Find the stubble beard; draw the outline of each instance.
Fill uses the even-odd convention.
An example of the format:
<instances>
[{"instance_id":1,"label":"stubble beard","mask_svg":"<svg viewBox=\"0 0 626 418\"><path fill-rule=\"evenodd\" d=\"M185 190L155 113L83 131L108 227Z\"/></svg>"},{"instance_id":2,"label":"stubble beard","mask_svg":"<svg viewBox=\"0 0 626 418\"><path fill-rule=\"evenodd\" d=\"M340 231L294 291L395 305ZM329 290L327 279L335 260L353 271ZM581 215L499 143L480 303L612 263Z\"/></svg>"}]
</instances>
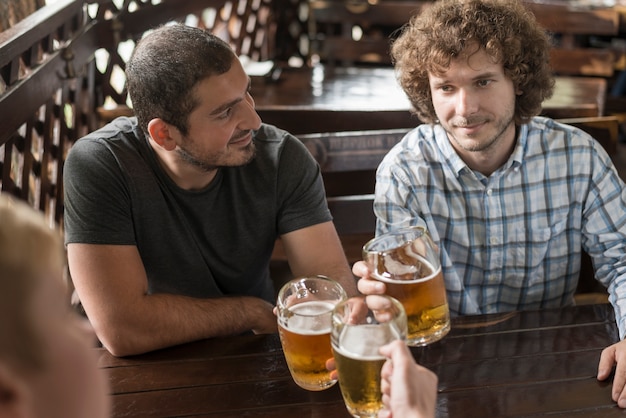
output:
<instances>
[{"instance_id":1,"label":"stubble beard","mask_svg":"<svg viewBox=\"0 0 626 418\"><path fill-rule=\"evenodd\" d=\"M494 147L503 137L504 132L509 128L513 122L513 114L511 114L505 119L503 119L501 123L495 125L497 132L487 140L469 145L460 141L454 134L453 129L448 130L447 132L450 138L462 149L469 152L484 152ZM478 123L485 122L485 119L475 120L477 119L469 119L455 120L453 119L450 124L451 128L470 126ZM471 136L467 137L471 139Z\"/></svg>"},{"instance_id":2,"label":"stubble beard","mask_svg":"<svg viewBox=\"0 0 626 418\"><path fill-rule=\"evenodd\" d=\"M254 159L256 152L256 147L254 141L251 141L248 145L238 150L236 155L223 153L202 158L193 155L193 153L180 146L177 149L178 157L187 164L196 168L204 172L210 172L222 167L229 167L242 166L247 164Z\"/></svg>"}]
</instances>

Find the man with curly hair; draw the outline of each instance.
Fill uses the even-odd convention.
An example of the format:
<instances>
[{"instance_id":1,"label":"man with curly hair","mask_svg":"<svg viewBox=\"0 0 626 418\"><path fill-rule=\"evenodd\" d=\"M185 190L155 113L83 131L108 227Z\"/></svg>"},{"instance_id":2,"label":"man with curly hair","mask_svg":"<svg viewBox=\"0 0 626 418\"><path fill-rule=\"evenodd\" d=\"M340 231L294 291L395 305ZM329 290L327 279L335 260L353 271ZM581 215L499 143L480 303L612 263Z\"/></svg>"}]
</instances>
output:
<instances>
[{"instance_id":1,"label":"man with curly hair","mask_svg":"<svg viewBox=\"0 0 626 418\"><path fill-rule=\"evenodd\" d=\"M450 310L453 316L572 306L579 277L581 252L585 250L593 259L596 279L608 289L622 340L626 335L626 195L624 185L605 150L594 139L581 130L539 116L543 101L552 95L554 82L549 62L550 40L533 15L516 0L456 0L436 2L426 11L412 18L392 47L392 56L400 83L423 124L411 131L385 158L378 169L374 209L377 216L377 234L404 222L426 226L440 247ZM612 397L622 407L626 407L626 341L604 349L596 377L604 381L617 363ZM361 277L357 286L364 293L384 293L384 284L371 279L366 264L358 262L352 272Z\"/></svg>"}]
</instances>

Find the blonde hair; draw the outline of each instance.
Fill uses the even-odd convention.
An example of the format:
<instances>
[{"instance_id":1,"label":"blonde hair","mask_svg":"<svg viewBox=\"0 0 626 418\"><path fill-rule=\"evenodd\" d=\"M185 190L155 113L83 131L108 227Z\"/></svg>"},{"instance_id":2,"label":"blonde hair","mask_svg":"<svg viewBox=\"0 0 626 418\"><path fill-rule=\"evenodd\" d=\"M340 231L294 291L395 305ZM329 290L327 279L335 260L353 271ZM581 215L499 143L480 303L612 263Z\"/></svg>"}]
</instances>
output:
<instances>
[{"instance_id":1,"label":"blonde hair","mask_svg":"<svg viewBox=\"0 0 626 418\"><path fill-rule=\"evenodd\" d=\"M65 257L60 233L47 225L43 215L23 202L0 194L0 361L6 362L19 370L29 370L42 368L44 356L39 343L33 316L32 298L39 281L61 275L64 271Z\"/></svg>"}]
</instances>

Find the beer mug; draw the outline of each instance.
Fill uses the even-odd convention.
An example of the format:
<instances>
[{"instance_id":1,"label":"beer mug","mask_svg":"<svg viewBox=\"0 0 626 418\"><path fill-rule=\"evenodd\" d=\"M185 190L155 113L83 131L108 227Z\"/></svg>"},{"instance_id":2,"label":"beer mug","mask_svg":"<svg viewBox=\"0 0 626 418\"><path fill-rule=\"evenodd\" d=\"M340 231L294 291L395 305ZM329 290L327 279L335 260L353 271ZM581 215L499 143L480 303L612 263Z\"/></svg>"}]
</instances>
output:
<instances>
[{"instance_id":1,"label":"beer mug","mask_svg":"<svg viewBox=\"0 0 626 418\"><path fill-rule=\"evenodd\" d=\"M394 230L370 240L363 248L363 257L370 270L371 277L385 283L387 294L399 300L405 308L408 320L408 331L407 344L413 346L425 345L440 340L450 331L450 317L440 260L439 251L424 227L414 226Z\"/></svg>"},{"instance_id":2,"label":"beer mug","mask_svg":"<svg viewBox=\"0 0 626 418\"><path fill-rule=\"evenodd\" d=\"M336 380L331 378L330 372L326 367L326 362L333 357L330 342L331 318L332 311L336 304L347 299L345 291L340 284L328 278L321 276L314 276L295 279L288 282L280 289L277 300L277 316L279 335L288 367L295 383L306 390L319 391L328 388L335 384Z\"/></svg>"},{"instance_id":3,"label":"beer mug","mask_svg":"<svg viewBox=\"0 0 626 418\"><path fill-rule=\"evenodd\" d=\"M361 418L377 417L379 411L383 406L381 388L381 370L386 358L379 353L380 347L398 339L405 339L407 331L407 318L402 304L392 297L385 295L356 296L338 304L333 312L332 321L331 341L340 388L347 409L354 417Z\"/></svg>"}]
</instances>

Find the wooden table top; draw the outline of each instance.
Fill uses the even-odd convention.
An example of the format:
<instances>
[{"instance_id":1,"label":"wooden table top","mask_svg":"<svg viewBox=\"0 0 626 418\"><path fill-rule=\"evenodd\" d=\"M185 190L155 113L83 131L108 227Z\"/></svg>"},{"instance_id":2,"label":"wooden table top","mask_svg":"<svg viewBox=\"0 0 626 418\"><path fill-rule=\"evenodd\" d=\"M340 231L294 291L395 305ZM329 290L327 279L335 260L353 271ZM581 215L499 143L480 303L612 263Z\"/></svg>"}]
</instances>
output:
<instances>
[{"instance_id":1,"label":"wooden table top","mask_svg":"<svg viewBox=\"0 0 626 418\"><path fill-rule=\"evenodd\" d=\"M561 309L454 318L451 332L443 340L425 348L411 348L415 358L439 375L437 417L538 417L623 417L626 413L611 400L611 382L598 382L595 377L600 354L603 348L619 339L612 308L608 303ZM204 340L134 357L116 358L99 348L99 363L110 375L114 417L164 417L181 416L233 418L247 417L288 418L297 417L350 418L343 402L337 385L323 392L309 392L298 387L292 380L288 371L277 334L267 335L250 335Z\"/></svg>"},{"instance_id":2,"label":"wooden table top","mask_svg":"<svg viewBox=\"0 0 626 418\"><path fill-rule=\"evenodd\" d=\"M264 82L260 79L253 79L251 93L255 101L257 110L263 121L278 126L294 134L333 131L403 128L415 127L420 121L409 112L410 103L396 81L393 68L389 67L343 67L327 68L317 66L313 68L285 69L277 82ZM582 77L557 77L554 96L545 102L543 114L556 119L597 116L601 115L606 91L606 80L600 78Z\"/></svg>"}]
</instances>

